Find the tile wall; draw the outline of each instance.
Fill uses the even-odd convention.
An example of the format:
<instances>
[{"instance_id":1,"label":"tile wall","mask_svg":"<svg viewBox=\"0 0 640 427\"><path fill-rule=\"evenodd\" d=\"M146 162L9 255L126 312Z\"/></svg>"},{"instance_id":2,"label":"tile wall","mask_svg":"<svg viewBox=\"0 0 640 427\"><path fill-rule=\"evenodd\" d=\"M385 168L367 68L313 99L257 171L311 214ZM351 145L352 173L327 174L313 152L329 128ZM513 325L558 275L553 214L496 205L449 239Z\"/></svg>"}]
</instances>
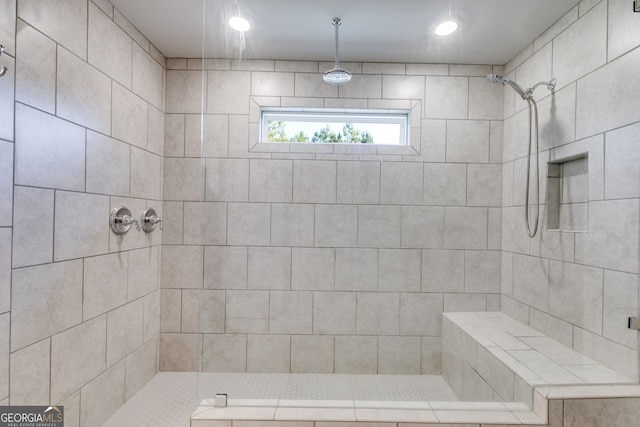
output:
<instances>
[{"instance_id":1,"label":"tile wall","mask_svg":"<svg viewBox=\"0 0 640 427\"><path fill-rule=\"evenodd\" d=\"M158 372L161 236L159 230L147 235L134 230L119 238L108 229L110 208L126 204L135 215L149 205L162 210L162 177L164 138L164 96L165 58L106 0L62 0L47 2L28 0L0 1L0 41L8 50L0 59L11 71L0 80L0 306L0 404L23 405L64 404L66 425L98 425Z\"/></svg>"},{"instance_id":2,"label":"tile wall","mask_svg":"<svg viewBox=\"0 0 640 427\"><path fill-rule=\"evenodd\" d=\"M553 96L544 88L537 89L534 96L540 100L541 200L545 200L547 163L587 154L587 171L569 178L579 185L573 193L584 193L587 233L547 231L545 209L542 210L541 232L533 239L529 239L524 228L524 193L527 153L527 105L508 89L504 97L503 207L502 218L502 310L548 335L632 379L638 379L638 333L627 329L627 316L638 316L638 256L640 196L640 125L636 95L640 90L637 71L640 67L640 15L633 12L629 2L624 0L604 1L583 1L527 47L504 67L507 76L525 87L554 76L559 81Z\"/></svg>"},{"instance_id":3,"label":"tile wall","mask_svg":"<svg viewBox=\"0 0 640 427\"><path fill-rule=\"evenodd\" d=\"M332 64L312 62L206 60L168 59L164 191L165 230L163 235L160 370L280 372L439 374L441 369L441 313L447 311L500 310L503 90L486 82L486 74L503 70L493 66L344 63L355 74L348 86L326 86L321 75ZM258 144L259 106L281 106L410 108L412 149L393 155L388 148ZM202 73L205 67L206 110L202 145L199 139Z\"/></svg>"}]
</instances>

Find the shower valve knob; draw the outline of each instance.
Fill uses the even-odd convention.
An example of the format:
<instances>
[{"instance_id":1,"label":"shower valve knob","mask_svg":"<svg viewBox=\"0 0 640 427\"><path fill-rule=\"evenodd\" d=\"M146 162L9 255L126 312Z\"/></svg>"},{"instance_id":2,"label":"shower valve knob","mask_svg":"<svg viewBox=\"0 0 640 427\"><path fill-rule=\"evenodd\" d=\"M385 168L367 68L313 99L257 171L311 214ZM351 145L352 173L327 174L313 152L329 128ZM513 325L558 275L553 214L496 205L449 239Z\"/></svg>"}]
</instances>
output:
<instances>
[{"instance_id":1,"label":"shower valve knob","mask_svg":"<svg viewBox=\"0 0 640 427\"><path fill-rule=\"evenodd\" d=\"M139 224L140 223L143 230L148 233L154 230L157 224L159 224L161 231L163 228L163 219L159 217L156 212L153 208L147 208L141 212Z\"/></svg>"},{"instance_id":2,"label":"shower valve knob","mask_svg":"<svg viewBox=\"0 0 640 427\"><path fill-rule=\"evenodd\" d=\"M129 209L125 207L119 207L117 208L113 208L110 214L110 225L114 233L120 235L124 234L129 231L131 225L135 223L138 231L140 231L140 227L138 224L138 220L133 217Z\"/></svg>"}]
</instances>

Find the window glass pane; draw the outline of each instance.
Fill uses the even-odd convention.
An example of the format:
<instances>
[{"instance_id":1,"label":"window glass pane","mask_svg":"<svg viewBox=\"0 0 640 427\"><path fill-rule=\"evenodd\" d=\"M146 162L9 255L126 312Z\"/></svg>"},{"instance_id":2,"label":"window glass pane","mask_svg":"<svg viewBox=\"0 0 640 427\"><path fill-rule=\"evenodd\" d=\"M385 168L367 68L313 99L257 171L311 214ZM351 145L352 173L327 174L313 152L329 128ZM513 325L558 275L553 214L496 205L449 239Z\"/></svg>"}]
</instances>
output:
<instances>
[{"instance_id":1,"label":"window glass pane","mask_svg":"<svg viewBox=\"0 0 640 427\"><path fill-rule=\"evenodd\" d=\"M261 142L314 143L346 143L396 145L406 145L408 140L408 112L395 110L330 110L288 109L278 110L265 108L262 112L261 134Z\"/></svg>"}]
</instances>

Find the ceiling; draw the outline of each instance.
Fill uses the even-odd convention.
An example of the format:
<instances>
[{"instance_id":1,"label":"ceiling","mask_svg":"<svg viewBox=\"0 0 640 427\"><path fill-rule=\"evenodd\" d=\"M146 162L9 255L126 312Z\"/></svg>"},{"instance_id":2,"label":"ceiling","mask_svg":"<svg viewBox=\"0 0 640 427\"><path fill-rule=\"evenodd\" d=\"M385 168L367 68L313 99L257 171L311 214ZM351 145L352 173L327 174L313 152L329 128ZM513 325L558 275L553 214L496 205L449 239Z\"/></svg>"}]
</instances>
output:
<instances>
[{"instance_id":1,"label":"ceiling","mask_svg":"<svg viewBox=\"0 0 640 427\"><path fill-rule=\"evenodd\" d=\"M334 61L334 30L331 19L339 16L344 23L340 26L340 62L401 62L420 63L505 64L551 25L577 4L578 0L110 0L167 58L200 58L204 52L209 58L226 58ZM436 22L448 14L451 7L451 14L462 16L462 26L453 36L441 37L433 33ZM226 25L228 19L239 12L250 21L252 27L243 37Z\"/></svg>"}]
</instances>

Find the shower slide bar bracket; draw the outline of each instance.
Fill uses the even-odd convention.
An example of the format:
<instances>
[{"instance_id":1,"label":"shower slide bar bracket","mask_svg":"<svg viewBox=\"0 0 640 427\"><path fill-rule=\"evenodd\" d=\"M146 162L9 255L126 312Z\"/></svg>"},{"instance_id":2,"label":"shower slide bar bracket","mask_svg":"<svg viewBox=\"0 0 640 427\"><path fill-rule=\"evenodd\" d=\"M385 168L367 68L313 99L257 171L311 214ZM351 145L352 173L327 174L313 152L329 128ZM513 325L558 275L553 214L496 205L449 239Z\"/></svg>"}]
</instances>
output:
<instances>
[{"instance_id":1,"label":"shower slide bar bracket","mask_svg":"<svg viewBox=\"0 0 640 427\"><path fill-rule=\"evenodd\" d=\"M636 0L633 3L633 11L636 12L640 13L640 3Z\"/></svg>"},{"instance_id":2,"label":"shower slide bar bracket","mask_svg":"<svg viewBox=\"0 0 640 427\"><path fill-rule=\"evenodd\" d=\"M3 67L0 67L0 77L3 77L6 73L8 70L9 69L5 66L1 66ZM0 57L4 52L4 46L2 45L0 45Z\"/></svg>"},{"instance_id":3,"label":"shower slide bar bracket","mask_svg":"<svg viewBox=\"0 0 640 427\"><path fill-rule=\"evenodd\" d=\"M640 330L640 319L636 317L629 317L628 320L628 329L636 330Z\"/></svg>"}]
</instances>

